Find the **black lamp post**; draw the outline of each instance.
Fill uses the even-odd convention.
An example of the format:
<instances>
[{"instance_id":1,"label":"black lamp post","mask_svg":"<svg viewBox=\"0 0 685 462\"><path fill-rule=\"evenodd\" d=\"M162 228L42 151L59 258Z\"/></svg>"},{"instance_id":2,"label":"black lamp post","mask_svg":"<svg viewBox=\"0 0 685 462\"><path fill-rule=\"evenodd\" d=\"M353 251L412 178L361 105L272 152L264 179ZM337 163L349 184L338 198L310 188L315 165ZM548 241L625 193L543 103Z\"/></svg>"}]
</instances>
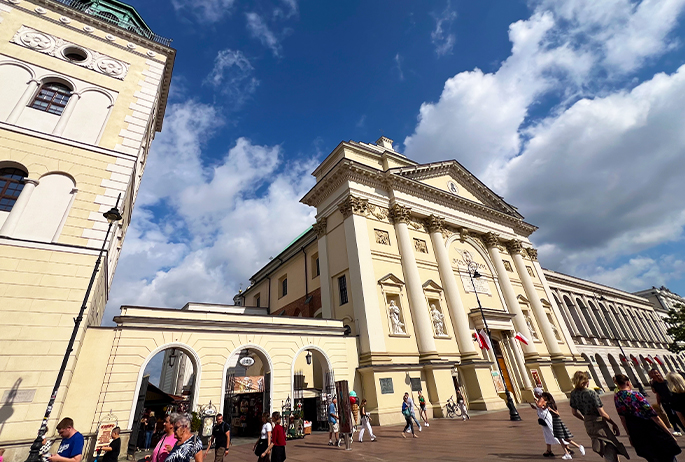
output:
<instances>
[{"instance_id":1,"label":"black lamp post","mask_svg":"<svg viewBox=\"0 0 685 462\"><path fill-rule=\"evenodd\" d=\"M480 278L481 276L477 269L475 262L470 262L468 265L468 271L477 300L482 319L490 344L493 343L492 338L482 306L475 285L474 278ZM509 410L510 418L511 421L518 421L522 420L516 408L506 382L500 365L495 353L495 359L505 390L506 400L506 404Z\"/></svg>"},{"instance_id":2,"label":"black lamp post","mask_svg":"<svg viewBox=\"0 0 685 462\"><path fill-rule=\"evenodd\" d=\"M43 437L47 430L47 423L50 417L66 368L79 329L96 276L100 266L110 231L115 222L121 221L123 218L117 207L121 196L119 193L115 206L111 209L103 214L109 223L105 237L97 259L78 315L74 320L74 326L58 375L37 436L32 445L26 462L40 462L40 450L42 446Z\"/></svg>"}]
</instances>

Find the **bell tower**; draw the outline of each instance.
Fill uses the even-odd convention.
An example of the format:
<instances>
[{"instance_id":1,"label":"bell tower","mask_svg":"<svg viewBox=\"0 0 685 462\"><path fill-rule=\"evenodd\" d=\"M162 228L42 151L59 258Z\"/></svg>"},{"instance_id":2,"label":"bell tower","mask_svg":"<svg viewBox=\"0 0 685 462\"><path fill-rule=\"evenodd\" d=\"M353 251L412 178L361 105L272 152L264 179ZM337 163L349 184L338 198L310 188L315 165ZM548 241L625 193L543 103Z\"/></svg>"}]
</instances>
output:
<instances>
[{"instance_id":1,"label":"bell tower","mask_svg":"<svg viewBox=\"0 0 685 462\"><path fill-rule=\"evenodd\" d=\"M134 8L117 0L0 0L0 316L3 328L0 337L0 393L8 418L0 422L0 447L6 448L7 461L22 461L39 428L82 303L86 299L86 307L51 415L47 437L53 437L64 401L86 329L100 324L152 140L161 131L175 55L171 40L155 34ZM123 219L114 223L108 235L109 222L103 215L117 203ZM76 422L77 427L88 437L92 422ZM104 248L102 262L96 265L100 249Z\"/></svg>"}]
</instances>

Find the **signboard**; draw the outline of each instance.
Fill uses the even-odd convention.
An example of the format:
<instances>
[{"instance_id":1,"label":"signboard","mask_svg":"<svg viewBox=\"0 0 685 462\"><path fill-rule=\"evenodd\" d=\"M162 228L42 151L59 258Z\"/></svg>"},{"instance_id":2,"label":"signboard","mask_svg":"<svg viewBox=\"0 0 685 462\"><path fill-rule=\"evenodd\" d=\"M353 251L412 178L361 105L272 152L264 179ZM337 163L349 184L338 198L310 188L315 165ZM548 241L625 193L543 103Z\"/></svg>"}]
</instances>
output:
<instances>
[{"instance_id":1,"label":"signboard","mask_svg":"<svg viewBox=\"0 0 685 462\"><path fill-rule=\"evenodd\" d=\"M411 391L414 392L418 391L422 391L422 387L421 380L420 378L410 378L411 387Z\"/></svg>"},{"instance_id":2,"label":"signboard","mask_svg":"<svg viewBox=\"0 0 685 462\"><path fill-rule=\"evenodd\" d=\"M9 390L5 390L2 396L1 403L31 403L33 400L37 389L32 389L18 390L13 388Z\"/></svg>"},{"instance_id":3,"label":"signboard","mask_svg":"<svg viewBox=\"0 0 685 462\"><path fill-rule=\"evenodd\" d=\"M255 360L251 357L247 356L242 358L238 361L241 366L248 367L252 366L255 362Z\"/></svg>"},{"instance_id":4,"label":"signboard","mask_svg":"<svg viewBox=\"0 0 685 462\"><path fill-rule=\"evenodd\" d=\"M108 447L112 440L111 435L111 431L117 426L117 422L109 422L100 424L97 435L96 444L94 450L93 457L96 457L99 451L104 447Z\"/></svg>"},{"instance_id":5,"label":"signboard","mask_svg":"<svg viewBox=\"0 0 685 462\"><path fill-rule=\"evenodd\" d=\"M393 383L392 378L381 378L379 379L381 391L382 394L393 394L394 392Z\"/></svg>"},{"instance_id":6,"label":"signboard","mask_svg":"<svg viewBox=\"0 0 685 462\"><path fill-rule=\"evenodd\" d=\"M235 377L234 388L234 393L240 393L263 392L264 390L264 376L246 376L244 377Z\"/></svg>"},{"instance_id":7,"label":"signboard","mask_svg":"<svg viewBox=\"0 0 685 462\"><path fill-rule=\"evenodd\" d=\"M483 278L472 279L469 274L465 274L461 273L460 275L464 288L467 293L474 292L474 285L477 293L492 295L489 285L488 280Z\"/></svg>"},{"instance_id":8,"label":"signboard","mask_svg":"<svg viewBox=\"0 0 685 462\"><path fill-rule=\"evenodd\" d=\"M543 388L543 385L538 370L531 369L530 371L533 379L535 383L536 387Z\"/></svg>"},{"instance_id":9,"label":"signboard","mask_svg":"<svg viewBox=\"0 0 685 462\"><path fill-rule=\"evenodd\" d=\"M491 371L491 373L493 381L495 388L498 393L505 393L505 388L504 383L500 374L498 371Z\"/></svg>"}]
</instances>

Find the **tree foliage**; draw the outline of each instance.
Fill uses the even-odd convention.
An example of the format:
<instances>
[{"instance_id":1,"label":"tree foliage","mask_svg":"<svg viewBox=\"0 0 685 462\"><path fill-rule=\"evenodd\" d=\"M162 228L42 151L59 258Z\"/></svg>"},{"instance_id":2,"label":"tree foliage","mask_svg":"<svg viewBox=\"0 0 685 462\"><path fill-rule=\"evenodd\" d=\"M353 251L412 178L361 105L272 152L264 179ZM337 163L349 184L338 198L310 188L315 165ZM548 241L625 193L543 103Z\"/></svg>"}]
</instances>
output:
<instances>
[{"instance_id":1,"label":"tree foliage","mask_svg":"<svg viewBox=\"0 0 685 462\"><path fill-rule=\"evenodd\" d=\"M672 337L673 341L668 348L671 352L678 353L685 350L685 306L681 303L675 303L673 309L670 309L666 321L669 326L666 332Z\"/></svg>"}]
</instances>

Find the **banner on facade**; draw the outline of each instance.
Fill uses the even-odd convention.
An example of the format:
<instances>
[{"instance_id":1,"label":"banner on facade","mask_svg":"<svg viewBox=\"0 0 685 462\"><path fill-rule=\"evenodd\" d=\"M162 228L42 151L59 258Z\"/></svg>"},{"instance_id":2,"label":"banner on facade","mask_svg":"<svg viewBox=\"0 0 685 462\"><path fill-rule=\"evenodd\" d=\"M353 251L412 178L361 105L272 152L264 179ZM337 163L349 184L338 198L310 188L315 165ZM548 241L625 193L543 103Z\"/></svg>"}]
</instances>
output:
<instances>
[{"instance_id":1,"label":"banner on facade","mask_svg":"<svg viewBox=\"0 0 685 462\"><path fill-rule=\"evenodd\" d=\"M117 426L117 422L110 422L106 423L101 423L98 429L96 444L94 450L93 457L96 457L103 448L108 446L112 440L111 435L111 431Z\"/></svg>"},{"instance_id":2,"label":"banner on facade","mask_svg":"<svg viewBox=\"0 0 685 462\"><path fill-rule=\"evenodd\" d=\"M539 373L538 370L532 369L531 368L530 372L533 379L535 383L535 386L539 388L543 388L543 384Z\"/></svg>"},{"instance_id":3,"label":"banner on facade","mask_svg":"<svg viewBox=\"0 0 685 462\"><path fill-rule=\"evenodd\" d=\"M246 376L244 377L235 377L234 393L239 393L264 392L264 376Z\"/></svg>"},{"instance_id":4,"label":"banner on facade","mask_svg":"<svg viewBox=\"0 0 685 462\"><path fill-rule=\"evenodd\" d=\"M494 385L497 392L498 393L505 393L506 389L505 388L504 383L500 374L498 371L493 371L491 372Z\"/></svg>"}]
</instances>

